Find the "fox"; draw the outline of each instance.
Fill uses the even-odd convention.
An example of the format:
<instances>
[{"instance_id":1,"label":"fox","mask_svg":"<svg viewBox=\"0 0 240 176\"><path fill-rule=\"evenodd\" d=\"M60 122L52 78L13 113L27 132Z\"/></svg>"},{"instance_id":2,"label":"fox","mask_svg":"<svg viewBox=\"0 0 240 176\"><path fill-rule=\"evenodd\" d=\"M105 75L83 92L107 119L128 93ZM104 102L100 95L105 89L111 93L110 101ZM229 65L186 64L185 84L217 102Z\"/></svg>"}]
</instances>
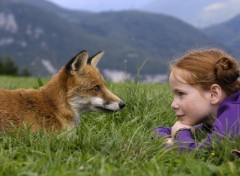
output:
<instances>
[{"instance_id":1,"label":"fox","mask_svg":"<svg viewBox=\"0 0 240 176\"><path fill-rule=\"evenodd\" d=\"M78 126L80 122L80 117L83 113L90 112L116 112L124 108L125 104L121 99L114 94L107 88L103 77L97 67L98 62L102 57L105 51L101 51L90 57L89 58L87 50L83 50L76 55L51 78L46 85L43 86L38 89L18 89L14 90L0 89L0 132L8 132L17 129L27 127L30 131L35 132L42 130L49 132L53 132L63 130L70 130Z\"/></svg>"}]
</instances>

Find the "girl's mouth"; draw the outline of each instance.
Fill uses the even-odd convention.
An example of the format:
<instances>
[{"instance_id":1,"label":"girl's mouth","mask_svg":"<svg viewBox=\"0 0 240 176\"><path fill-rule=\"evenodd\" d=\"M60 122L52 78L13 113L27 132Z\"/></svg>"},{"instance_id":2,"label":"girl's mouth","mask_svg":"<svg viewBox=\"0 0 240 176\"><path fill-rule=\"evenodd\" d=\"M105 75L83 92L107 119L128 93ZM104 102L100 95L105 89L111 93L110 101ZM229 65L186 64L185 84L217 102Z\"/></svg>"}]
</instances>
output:
<instances>
[{"instance_id":1,"label":"girl's mouth","mask_svg":"<svg viewBox=\"0 0 240 176\"><path fill-rule=\"evenodd\" d=\"M183 115L177 115L176 114L177 118L181 118L185 116Z\"/></svg>"}]
</instances>

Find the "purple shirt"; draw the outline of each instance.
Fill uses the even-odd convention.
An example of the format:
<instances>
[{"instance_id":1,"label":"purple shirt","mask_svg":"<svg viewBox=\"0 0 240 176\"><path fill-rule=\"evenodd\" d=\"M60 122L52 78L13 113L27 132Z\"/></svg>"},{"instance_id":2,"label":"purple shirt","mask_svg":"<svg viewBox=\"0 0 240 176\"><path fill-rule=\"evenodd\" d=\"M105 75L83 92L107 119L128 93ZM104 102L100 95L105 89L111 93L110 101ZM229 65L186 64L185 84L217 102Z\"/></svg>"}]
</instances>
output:
<instances>
[{"instance_id":1,"label":"purple shirt","mask_svg":"<svg viewBox=\"0 0 240 176\"><path fill-rule=\"evenodd\" d=\"M201 145L207 144L211 144L213 138L222 139L225 137L230 137L228 138L232 139L236 137L240 137L240 89L239 91L231 95L225 99L223 100L218 109L217 114L217 118L212 127L209 128L209 127L203 124L201 124L196 126L196 131L201 130L207 131L207 136L204 140L204 142L200 144L196 142L189 130L183 130L179 132L175 138L175 140L180 150L191 149L193 149ZM163 127L159 127L154 130L158 135L160 137L170 137L171 135L171 128Z\"/></svg>"}]
</instances>

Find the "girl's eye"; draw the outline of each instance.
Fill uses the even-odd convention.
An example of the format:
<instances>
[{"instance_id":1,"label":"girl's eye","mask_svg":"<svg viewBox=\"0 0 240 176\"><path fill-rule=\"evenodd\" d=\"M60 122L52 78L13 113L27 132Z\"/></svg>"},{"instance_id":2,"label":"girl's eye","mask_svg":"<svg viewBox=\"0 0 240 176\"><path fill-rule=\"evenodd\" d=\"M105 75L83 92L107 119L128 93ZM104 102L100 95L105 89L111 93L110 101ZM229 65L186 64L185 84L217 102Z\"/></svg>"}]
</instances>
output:
<instances>
[{"instance_id":1,"label":"girl's eye","mask_svg":"<svg viewBox=\"0 0 240 176\"><path fill-rule=\"evenodd\" d=\"M100 91L100 86L98 85L93 88L95 92L96 91Z\"/></svg>"},{"instance_id":2,"label":"girl's eye","mask_svg":"<svg viewBox=\"0 0 240 176\"><path fill-rule=\"evenodd\" d=\"M185 95L185 93L183 92L178 92L178 95L183 96L181 95Z\"/></svg>"}]
</instances>

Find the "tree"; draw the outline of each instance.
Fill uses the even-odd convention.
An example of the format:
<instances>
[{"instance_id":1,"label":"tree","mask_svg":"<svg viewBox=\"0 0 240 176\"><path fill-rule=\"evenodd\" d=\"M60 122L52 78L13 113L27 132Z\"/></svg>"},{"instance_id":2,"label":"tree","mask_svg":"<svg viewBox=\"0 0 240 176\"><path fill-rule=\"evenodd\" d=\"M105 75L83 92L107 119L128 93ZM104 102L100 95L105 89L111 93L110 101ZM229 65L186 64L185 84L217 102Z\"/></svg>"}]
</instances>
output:
<instances>
[{"instance_id":1,"label":"tree","mask_svg":"<svg viewBox=\"0 0 240 176\"><path fill-rule=\"evenodd\" d=\"M19 70L17 66L10 57L9 57L5 59L2 59L0 56L0 75L5 75L20 76L18 75L23 76L30 76L30 72L25 68L25 70L24 68L20 74L19 71Z\"/></svg>"}]
</instances>

